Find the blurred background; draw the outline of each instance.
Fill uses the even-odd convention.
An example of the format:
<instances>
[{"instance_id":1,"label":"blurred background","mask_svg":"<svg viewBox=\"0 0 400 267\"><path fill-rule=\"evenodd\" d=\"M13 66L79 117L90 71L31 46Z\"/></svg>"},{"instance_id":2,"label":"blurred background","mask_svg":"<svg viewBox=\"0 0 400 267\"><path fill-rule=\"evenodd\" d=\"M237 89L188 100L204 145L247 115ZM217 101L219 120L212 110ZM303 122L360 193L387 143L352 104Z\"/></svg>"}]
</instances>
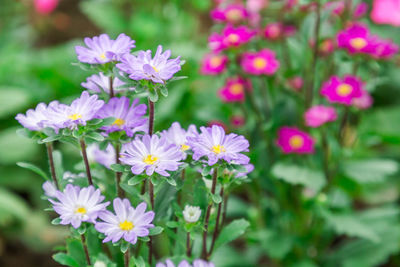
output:
<instances>
[{"instance_id":1,"label":"blurred background","mask_svg":"<svg viewBox=\"0 0 400 267\"><path fill-rule=\"evenodd\" d=\"M166 128L174 121L180 121L184 127L192 123L200 125L217 119L229 123L230 109L216 97L216 91L225 81L199 75L199 62L207 50L207 40L212 24L208 13L214 7L213 0L29 0L0 0L0 207L0 266L60 266L51 259L51 247L61 243L66 233L59 227L52 226L49 213L44 210L48 204L41 199L43 179L32 172L17 166L16 162L24 161L33 163L47 170L44 147L16 134L19 124L14 119L15 115L35 106L40 102L47 102L57 99L65 103L82 92L81 84L90 74L71 64L77 61L74 46L81 43L84 37L108 33L113 39L120 33L125 33L136 40L137 49L154 49L160 44L172 51L173 56L181 56L186 62L180 74L190 78L171 84L168 97L161 100L156 109L156 128ZM374 92L375 110L365 117L362 126L368 137L367 141L384 144L372 152L400 160L400 110L399 101L400 77L398 69L388 67L385 79L376 81L380 86ZM397 199L397 189L386 188L386 184L374 189L375 202ZM400 30L392 27L374 25L372 31L378 30L381 37L390 37L400 45ZM72 166L78 162L79 153L69 146L58 144L70 161L64 164ZM246 206L237 206L236 208L246 212Z\"/></svg>"}]
</instances>

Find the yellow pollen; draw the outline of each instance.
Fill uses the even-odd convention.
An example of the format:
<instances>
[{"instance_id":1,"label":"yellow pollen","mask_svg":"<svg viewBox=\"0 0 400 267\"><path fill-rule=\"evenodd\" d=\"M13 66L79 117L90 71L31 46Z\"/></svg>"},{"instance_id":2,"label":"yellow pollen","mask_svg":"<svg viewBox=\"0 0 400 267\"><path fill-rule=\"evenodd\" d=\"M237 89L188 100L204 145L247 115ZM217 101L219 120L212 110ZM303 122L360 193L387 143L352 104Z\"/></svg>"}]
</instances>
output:
<instances>
[{"instance_id":1,"label":"yellow pollen","mask_svg":"<svg viewBox=\"0 0 400 267\"><path fill-rule=\"evenodd\" d=\"M73 120L76 120L82 118L82 115L76 113L74 114L70 115L67 117Z\"/></svg>"},{"instance_id":2,"label":"yellow pollen","mask_svg":"<svg viewBox=\"0 0 400 267\"><path fill-rule=\"evenodd\" d=\"M336 90L336 91L339 96L345 97L349 95L352 91L353 89L351 85L344 83L340 85L339 85Z\"/></svg>"},{"instance_id":3,"label":"yellow pollen","mask_svg":"<svg viewBox=\"0 0 400 267\"><path fill-rule=\"evenodd\" d=\"M158 159L159 158L152 155L148 155L143 159L144 160L142 161L148 165L153 165Z\"/></svg>"},{"instance_id":4,"label":"yellow pollen","mask_svg":"<svg viewBox=\"0 0 400 267\"><path fill-rule=\"evenodd\" d=\"M84 213L85 215L87 211L86 210L84 207L78 207L75 211L75 213L79 213L83 215Z\"/></svg>"},{"instance_id":5,"label":"yellow pollen","mask_svg":"<svg viewBox=\"0 0 400 267\"><path fill-rule=\"evenodd\" d=\"M229 34L227 38L227 40L231 43L237 43L240 39L240 38L238 34L232 34L234 33L230 34Z\"/></svg>"},{"instance_id":6,"label":"yellow pollen","mask_svg":"<svg viewBox=\"0 0 400 267\"><path fill-rule=\"evenodd\" d=\"M267 60L261 57L258 57L254 59L253 64L253 65L255 68L260 70L265 68L267 65Z\"/></svg>"},{"instance_id":7,"label":"yellow pollen","mask_svg":"<svg viewBox=\"0 0 400 267\"><path fill-rule=\"evenodd\" d=\"M234 83L236 84L231 85L229 88L230 93L234 95L238 95L243 93L244 89L244 86L243 85L239 83Z\"/></svg>"},{"instance_id":8,"label":"yellow pollen","mask_svg":"<svg viewBox=\"0 0 400 267\"><path fill-rule=\"evenodd\" d=\"M367 44L367 41L363 38L358 37L356 38L352 38L350 41L350 45L354 48L360 50L364 48Z\"/></svg>"},{"instance_id":9,"label":"yellow pollen","mask_svg":"<svg viewBox=\"0 0 400 267\"><path fill-rule=\"evenodd\" d=\"M298 135L296 135L292 136L289 140L289 144L291 148L296 149L301 148L303 146L304 142L304 140L302 136Z\"/></svg>"},{"instance_id":10,"label":"yellow pollen","mask_svg":"<svg viewBox=\"0 0 400 267\"><path fill-rule=\"evenodd\" d=\"M133 229L134 227L133 223L129 221L125 220L124 222L119 223L119 226L121 230L125 231L129 231Z\"/></svg>"},{"instance_id":11,"label":"yellow pollen","mask_svg":"<svg viewBox=\"0 0 400 267\"><path fill-rule=\"evenodd\" d=\"M185 151L189 149L191 147L185 144L182 144L181 147L181 151Z\"/></svg>"},{"instance_id":12,"label":"yellow pollen","mask_svg":"<svg viewBox=\"0 0 400 267\"><path fill-rule=\"evenodd\" d=\"M159 71L156 67L152 66L152 68L153 68L155 72L159 72Z\"/></svg>"},{"instance_id":13,"label":"yellow pollen","mask_svg":"<svg viewBox=\"0 0 400 267\"><path fill-rule=\"evenodd\" d=\"M211 67L215 67L213 68L220 66L222 62L222 57L218 56L215 56L210 59L210 63Z\"/></svg>"},{"instance_id":14,"label":"yellow pollen","mask_svg":"<svg viewBox=\"0 0 400 267\"><path fill-rule=\"evenodd\" d=\"M228 11L226 15L227 19L231 21L236 21L242 18L242 13L238 10L233 9L233 10Z\"/></svg>"},{"instance_id":15,"label":"yellow pollen","mask_svg":"<svg viewBox=\"0 0 400 267\"><path fill-rule=\"evenodd\" d=\"M124 125L125 122L126 121L120 118L117 118L113 123L112 125L118 125L116 126L121 127L123 125Z\"/></svg>"},{"instance_id":16,"label":"yellow pollen","mask_svg":"<svg viewBox=\"0 0 400 267\"><path fill-rule=\"evenodd\" d=\"M220 145L216 145L212 147L212 152L214 152L216 154L220 154L222 152L226 152L226 148L225 150L224 146Z\"/></svg>"},{"instance_id":17,"label":"yellow pollen","mask_svg":"<svg viewBox=\"0 0 400 267\"><path fill-rule=\"evenodd\" d=\"M106 59L105 53L101 53L103 54L100 54L100 58L102 59Z\"/></svg>"}]
</instances>

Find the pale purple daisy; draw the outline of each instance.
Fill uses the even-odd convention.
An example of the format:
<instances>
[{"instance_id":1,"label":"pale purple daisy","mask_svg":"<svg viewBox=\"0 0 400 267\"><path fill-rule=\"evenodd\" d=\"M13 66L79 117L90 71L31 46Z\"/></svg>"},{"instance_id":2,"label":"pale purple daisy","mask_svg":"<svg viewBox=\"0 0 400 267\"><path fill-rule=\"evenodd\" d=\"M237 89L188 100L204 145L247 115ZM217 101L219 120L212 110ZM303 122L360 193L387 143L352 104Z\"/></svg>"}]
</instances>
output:
<instances>
[{"instance_id":1,"label":"pale purple daisy","mask_svg":"<svg viewBox=\"0 0 400 267\"><path fill-rule=\"evenodd\" d=\"M99 217L103 222L96 222L95 227L96 230L106 235L106 237L103 241L103 243L111 241L114 243L118 242L122 238L132 244L136 244L138 237L144 237L149 235L149 228L153 228L155 226L151 222L153 221L155 214L153 211L145 212L147 206L145 202L140 203L136 208L132 207L130 201L126 199L115 198L113 204L115 214L109 211L100 214Z\"/></svg>"},{"instance_id":2,"label":"pale purple daisy","mask_svg":"<svg viewBox=\"0 0 400 267\"><path fill-rule=\"evenodd\" d=\"M91 76L87 78L86 82L81 82L81 86L87 89L92 93L99 93L104 92L108 94L110 93L110 86L109 77L105 76L101 71L100 73L91 75ZM117 78L115 76L113 79L113 90L116 92L123 91L123 89L118 88L126 84ZM134 90L133 86L132 88L129 88L129 90Z\"/></svg>"},{"instance_id":3,"label":"pale purple daisy","mask_svg":"<svg viewBox=\"0 0 400 267\"><path fill-rule=\"evenodd\" d=\"M98 112L96 116L98 118L105 118L112 117L116 119L111 125L102 127L101 129L106 131L106 133L109 133L117 131L125 131L128 137L132 137L135 132L140 131L144 131L146 127L147 119L143 116L146 114L147 106L144 104L138 104L140 99L135 99L130 106L130 99L124 96L119 98L115 97L111 98Z\"/></svg>"},{"instance_id":4,"label":"pale purple daisy","mask_svg":"<svg viewBox=\"0 0 400 267\"><path fill-rule=\"evenodd\" d=\"M168 130L165 130L161 133L163 137L167 138L167 140L171 143L176 145L179 147L183 154L183 159L187 158L186 157L186 151L190 149L190 147L187 143L187 137L194 137L199 134L198 133L198 132L195 125L190 125L187 131L181 127L181 126L178 122L174 122Z\"/></svg>"},{"instance_id":5,"label":"pale purple daisy","mask_svg":"<svg viewBox=\"0 0 400 267\"><path fill-rule=\"evenodd\" d=\"M49 181L47 181L43 183L42 188L44 192L44 195L48 197L49 198L55 198L57 194L57 190L58 191L54 183Z\"/></svg>"},{"instance_id":6,"label":"pale purple daisy","mask_svg":"<svg viewBox=\"0 0 400 267\"><path fill-rule=\"evenodd\" d=\"M226 135L224 130L221 126L213 125L210 127L200 127L201 133L195 137L188 137L189 144L194 152L193 157L194 160L198 160L203 157L207 157L209 166L213 165L218 162L218 160L222 159L229 163L238 164L249 164L249 158L240 152L248 152L249 143L243 136L239 136L233 133Z\"/></svg>"},{"instance_id":7,"label":"pale purple daisy","mask_svg":"<svg viewBox=\"0 0 400 267\"><path fill-rule=\"evenodd\" d=\"M180 57L173 59L168 59L171 55L171 51L167 50L162 54L162 46L160 44L153 59L151 50L144 51L140 51L137 56L126 54L121 58L121 62L116 65L120 70L127 73L131 79L136 80L150 80L156 83L163 83L173 77L173 75L181 69L180 62Z\"/></svg>"},{"instance_id":8,"label":"pale purple daisy","mask_svg":"<svg viewBox=\"0 0 400 267\"><path fill-rule=\"evenodd\" d=\"M168 260L165 260L165 264L164 262L160 262L156 264L156 267L176 267L176 266L170 259L166 259ZM178 267L191 267L191 265L185 260L181 261L177 266Z\"/></svg>"},{"instance_id":9,"label":"pale purple daisy","mask_svg":"<svg viewBox=\"0 0 400 267\"><path fill-rule=\"evenodd\" d=\"M32 131L39 131L44 130L42 129L46 127L42 124L43 121L48 119L48 112L49 108L50 110L59 105L58 101L52 101L48 106L44 103L39 103L36 107L35 109L29 109L26 113L26 115L19 113L15 118L22 126Z\"/></svg>"},{"instance_id":10,"label":"pale purple daisy","mask_svg":"<svg viewBox=\"0 0 400 267\"><path fill-rule=\"evenodd\" d=\"M105 150L100 149L98 144L97 143L93 143L87 147L87 153L89 161L94 161L104 166L109 169L112 164L116 163L116 159L115 150L112 144L108 144Z\"/></svg>"},{"instance_id":11,"label":"pale purple daisy","mask_svg":"<svg viewBox=\"0 0 400 267\"><path fill-rule=\"evenodd\" d=\"M166 138L162 137L161 138L156 135L149 136L145 134L142 138L138 137L131 142L123 145L123 153L121 153L120 161L125 164L132 166L131 171L135 174L140 174L145 171L148 176L150 176L155 172L163 176L171 176L167 171L176 171L181 164L182 154L179 148L175 145L168 142Z\"/></svg>"},{"instance_id":12,"label":"pale purple daisy","mask_svg":"<svg viewBox=\"0 0 400 267\"><path fill-rule=\"evenodd\" d=\"M95 221L100 214L106 210L105 208L109 205L109 202L102 203L105 197L101 195L100 189L96 189L92 186L81 188L68 183L63 192L57 191L56 194L56 199L60 202L50 199L49 200L53 205L54 210L60 215L61 220L60 224L66 225L71 224L75 228L79 228L82 222L88 222L95 223Z\"/></svg>"},{"instance_id":13,"label":"pale purple daisy","mask_svg":"<svg viewBox=\"0 0 400 267\"><path fill-rule=\"evenodd\" d=\"M201 259L197 259L193 261L193 267L215 267L214 263L205 261L206 260Z\"/></svg>"},{"instance_id":14,"label":"pale purple daisy","mask_svg":"<svg viewBox=\"0 0 400 267\"><path fill-rule=\"evenodd\" d=\"M116 40L111 40L107 34L101 34L100 36L96 36L92 38L85 37L84 41L87 47L80 46L76 46L75 49L79 61L84 63L95 64L102 64L113 61L119 60L122 55L126 53L130 53L131 49L135 47L135 41L128 36L124 34L119 35Z\"/></svg>"}]
</instances>

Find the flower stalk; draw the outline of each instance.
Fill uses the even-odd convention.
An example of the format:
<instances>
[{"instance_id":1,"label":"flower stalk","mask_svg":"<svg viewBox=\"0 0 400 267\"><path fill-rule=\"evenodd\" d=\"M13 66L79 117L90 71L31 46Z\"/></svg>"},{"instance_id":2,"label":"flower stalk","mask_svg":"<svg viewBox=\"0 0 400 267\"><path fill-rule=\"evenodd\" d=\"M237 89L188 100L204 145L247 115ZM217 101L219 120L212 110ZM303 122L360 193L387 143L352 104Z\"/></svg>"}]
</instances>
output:
<instances>
[{"instance_id":1,"label":"flower stalk","mask_svg":"<svg viewBox=\"0 0 400 267\"><path fill-rule=\"evenodd\" d=\"M85 168L89 185L93 185L92 177L91 174L90 167L87 155L86 148L86 144L83 138L81 138L80 141L80 145L83 159L85 166Z\"/></svg>"},{"instance_id":2,"label":"flower stalk","mask_svg":"<svg viewBox=\"0 0 400 267\"><path fill-rule=\"evenodd\" d=\"M87 263L89 266L92 265L91 262L88 249L86 241L86 238L84 234L79 235L81 236L81 241L83 246L86 259Z\"/></svg>"},{"instance_id":3,"label":"flower stalk","mask_svg":"<svg viewBox=\"0 0 400 267\"><path fill-rule=\"evenodd\" d=\"M59 190L59 186L58 181L56 175L55 167L54 163L53 154L53 146L51 142L47 143L46 144L47 151L49 163L51 174L52 179L57 189L58 190Z\"/></svg>"}]
</instances>

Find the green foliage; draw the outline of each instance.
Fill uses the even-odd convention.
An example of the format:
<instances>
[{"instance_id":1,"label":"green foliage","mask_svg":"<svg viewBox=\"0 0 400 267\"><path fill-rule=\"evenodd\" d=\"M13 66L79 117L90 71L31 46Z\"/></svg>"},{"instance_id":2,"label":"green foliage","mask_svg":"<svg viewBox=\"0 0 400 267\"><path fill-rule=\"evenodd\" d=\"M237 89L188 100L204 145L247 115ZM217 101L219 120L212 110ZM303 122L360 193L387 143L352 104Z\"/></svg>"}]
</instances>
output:
<instances>
[{"instance_id":1,"label":"green foliage","mask_svg":"<svg viewBox=\"0 0 400 267\"><path fill-rule=\"evenodd\" d=\"M225 227L222 230L219 236L216 241L215 246L216 249L221 246L225 244L234 240L240 236L244 234L245 231L249 226L250 225L248 221L244 219L239 219L233 221Z\"/></svg>"}]
</instances>

